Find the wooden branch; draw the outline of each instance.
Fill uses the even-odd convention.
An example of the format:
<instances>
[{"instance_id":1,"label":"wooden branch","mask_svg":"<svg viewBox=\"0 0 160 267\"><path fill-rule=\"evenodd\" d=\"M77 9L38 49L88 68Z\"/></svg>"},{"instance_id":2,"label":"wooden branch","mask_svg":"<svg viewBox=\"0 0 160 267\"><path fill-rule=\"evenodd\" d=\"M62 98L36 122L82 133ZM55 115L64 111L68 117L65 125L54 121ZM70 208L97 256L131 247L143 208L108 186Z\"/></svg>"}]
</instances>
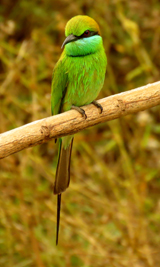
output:
<instances>
[{"instance_id":1,"label":"wooden branch","mask_svg":"<svg viewBox=\"0 0 160 267\"><path fill-rule=\"evenodd\" d=\"M107 97L102 99L98 101L103 107L103 113L99 115L99 109L92 104L83 107L87 115L87 119L84 119L77 111L73 110L54 116L48 117L44 119L38 120L15 129L4 133L0 134L0 159L1 159L26 148L47 142L53 138L57 138L63 136L76 133L81 130L99 123L115 119L125 115L131 114L140 111L153 107L160 104L160 81L155 83L122 93Z\"/></svg>"}]
</instances>

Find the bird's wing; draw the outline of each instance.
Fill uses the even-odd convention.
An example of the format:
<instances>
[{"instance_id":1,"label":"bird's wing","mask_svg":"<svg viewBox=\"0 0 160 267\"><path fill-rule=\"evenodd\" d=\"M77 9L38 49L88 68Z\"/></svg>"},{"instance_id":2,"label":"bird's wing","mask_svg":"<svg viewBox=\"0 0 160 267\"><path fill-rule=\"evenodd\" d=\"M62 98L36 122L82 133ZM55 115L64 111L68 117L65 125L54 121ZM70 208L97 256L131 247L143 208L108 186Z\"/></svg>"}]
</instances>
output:
<instances>
[{"instance_id":1,"label":"bird's wing","mask_svg":"<svg viewBox=\"0 0 160 267\"><path fill-rule=\"evenodd\" d=\"M65 73L63 61L63 57L61 57L57 63L54 69L52 78L51 93L51 109L52 115L56 115L56 114L60 113L60 112L62 101L64 97L66 90L67 86L67 82L68 76L67 78L67 73Z\"/></svg>"}]
</instances>

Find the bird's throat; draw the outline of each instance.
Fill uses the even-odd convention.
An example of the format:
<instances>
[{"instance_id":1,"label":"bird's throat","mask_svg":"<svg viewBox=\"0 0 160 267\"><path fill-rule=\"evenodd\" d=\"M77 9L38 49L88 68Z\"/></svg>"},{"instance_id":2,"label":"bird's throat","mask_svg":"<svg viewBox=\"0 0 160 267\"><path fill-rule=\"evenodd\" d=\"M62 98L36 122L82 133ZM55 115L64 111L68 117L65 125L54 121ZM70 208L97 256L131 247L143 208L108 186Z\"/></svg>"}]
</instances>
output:
<instances>
[{"instance_id":1,"label":"bird's throat","mask_svg":"<svg viewBox=\"0 0 160 267\"><path fill-rule=\"evenodd\" d=\"M96 53L97 52L103 47L102 39L101 36L97 35L86 38L84 38L76 40L75 42L71 42L65 45L65 52L67 56L76 57L84 56Z\"/></svg>"}]
</instances>

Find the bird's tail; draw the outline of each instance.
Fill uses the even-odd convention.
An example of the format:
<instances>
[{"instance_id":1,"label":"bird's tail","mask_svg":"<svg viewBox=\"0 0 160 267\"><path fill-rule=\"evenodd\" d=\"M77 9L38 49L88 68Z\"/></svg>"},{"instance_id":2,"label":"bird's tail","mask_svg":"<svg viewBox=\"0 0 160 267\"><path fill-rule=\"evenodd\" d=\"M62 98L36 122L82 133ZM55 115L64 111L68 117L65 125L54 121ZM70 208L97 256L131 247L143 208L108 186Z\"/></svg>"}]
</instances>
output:
<instances>
[{"instance_id":1,"label":"bird's tail","mask_svg":"<svg viewBox=\"0 0 160 267\"><path fill-rule=\"evenodd\" d=\"M68 136L61 139L60 137L59 142L59 148L58 161L56 173L55 181L53 190L54 194L57 194L57 220L56 239L56 246L58 243L58 238L60 221L60 217L61 199L61 193L66 190L66 189L69 185L70 181L70 165L72 148L73 140L73 136Z\"/></svg>"}]
</instances>

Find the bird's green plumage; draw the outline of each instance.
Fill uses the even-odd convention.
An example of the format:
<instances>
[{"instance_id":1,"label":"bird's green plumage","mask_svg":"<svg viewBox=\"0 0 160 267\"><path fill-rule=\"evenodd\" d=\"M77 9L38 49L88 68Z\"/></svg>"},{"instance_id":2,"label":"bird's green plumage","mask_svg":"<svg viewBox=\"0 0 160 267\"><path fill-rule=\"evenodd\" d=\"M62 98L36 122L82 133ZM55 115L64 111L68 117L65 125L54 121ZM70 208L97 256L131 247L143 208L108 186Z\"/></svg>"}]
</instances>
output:
<instances>
[{"instance_id":1,"label":"bird's green plumage","mask_svg":"<svg viewBox=\"0 0 160 267\"><path fill-rule=\"evenodd\" d=\"M52 97L51 99L53 116L58 113L61 106L61 110L66 111L70 109L72 105L79 106L91 103L98 95L103 85L104 81L106 66L106 59L104 51L102 44L102 40L100 36L98 36L98 50L95 52L90 54L91 49L88 47L83 49L84 52L88 51L88 54L84 56L67 56L65 49L62 54L62 55L55 68L53 76L52 89ZM70 43L65 46L72 45L74 43Z\"/></svg>"},{"instance_id":2,"label":"bird's green plumage","mask_svg":"<svg viewBox=\"0 0 160 267\"><path fill-rule=\"evenodd\" d=\"M65 35L68 36L71 34L74 34L75 36L79 36L84 33L85 30L96 31L97 31L99 35L100 33L99 25L95 22L95 20L90 17L83 15L78 15L69 20L67 24L66 23L65 31Z\"/></svg>"},{"instance_id":3,"label":"bird's green plumage","mask_svg":"<svg viewBox=\"0 0 160 267\"><path fill-rule=\"evenodd\" d=\"M67 23L65 32L67 37L67 41L61 56L54 69L52 81L51 103L52 115L54 115L71 109L72 105L80 107L80 106L88 104L95 100L99 93L103 85L105 76L107 61L98 24L92 19L87 16L76 16ZM64 159L64 153L68 158L68 162L70 162L71 148L72 137L62 137L60 144L60 149L55 184L54 193L61 194L66 189L69 184L69 164ZM92 35L86 37L82 37L86 30L92 33ZM64 167L64 171L68 170L68 176L62 171L59 170ZM68 179L68 182L63 180ZM73 40L75 35L75 41Z\"/></svg>"}]
</instances>

